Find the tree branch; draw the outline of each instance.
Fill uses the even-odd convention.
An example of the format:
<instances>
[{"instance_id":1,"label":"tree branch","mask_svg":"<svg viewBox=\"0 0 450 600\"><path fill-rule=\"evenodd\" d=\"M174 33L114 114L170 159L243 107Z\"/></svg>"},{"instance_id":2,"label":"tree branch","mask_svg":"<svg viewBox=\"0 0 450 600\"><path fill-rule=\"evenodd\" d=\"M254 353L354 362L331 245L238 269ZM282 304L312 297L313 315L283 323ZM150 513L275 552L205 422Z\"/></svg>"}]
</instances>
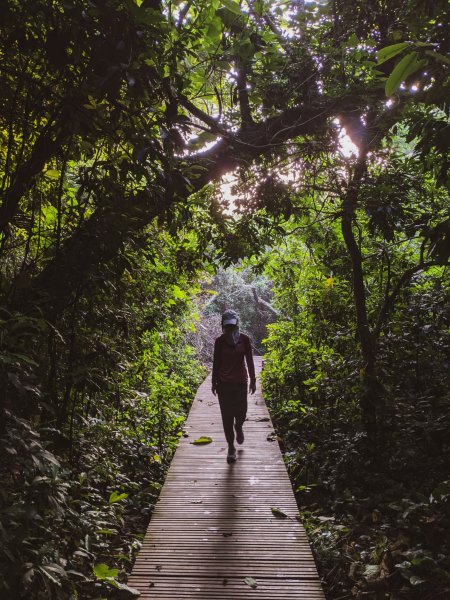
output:
<instances>
[{"instance_id":1,"label":"tree branch","mask_svg":"<svg viewBox=\"0 0 450 600\"><path fill-rule=\"evenodd\" d=\"M250 285L246 285L243 287L249 288L253 294L254 300L257 306L261 306L265 309L269 311L273 316L278 317L279 317L279 312L268 302L263 299L259 296L255 287Z\"/></svg>"},{"instance_id":2,"label":"tree branch","mask_svg":"<svg viewBox=\"0 0 450 600\"><path fill-rule=\"evenodd\" d=\"M450 263L444 264L439 261L434 261L422 262L422 260L419 264L406 270L397 282L391 293L386 295L385 299L381 307L373 333L375 340L378 340L382 328L389 313L392 309L396 300L402 289L412 278L417 273L434 266L448 266Z\"/></svg>"},{"instance_id":3,"label":"tree branch","mask_svg":"<svg viewBox=\"0 0 450 600\"><path fill-rule=\"evenodd\" d=\"M230 133L221 127L215 118L209 115L198 107L186 97L183 95L179 95L179 101L181 105L185 108L193 115L201 121L207 125L208 125L212 132L225 137L232 137Z\"/></svg>"},{"instance_id":4,"label":"tree branch","mask_svg":"<svg viewBox=\"0 0 450 600\"><path fill-rule=\"evenodd\" d=\"M25 289L16 290L9 308L28 312L38 310L51 322L72 302L78 290L89 282L102 277L102 266L116 255L123 243L169 209L173 203L198 191L211 181L218 180L221 176L244 162L250 162L260 156L273 151L274 147L271 141L275 135L279 135L279 146L293 136L311 134L324 126L324 115L332 116L337 104L333 101L319 106L304 108L297 107L287 110L280 115L269 119L230 139L222 138L213 148L190 157L180 158L177 163L178 181L185 180L184 189L177 189L177 195L170 196L165 190L148 189L115 198L107 205L96 208L88 220L82 223L77 231L61 245L60 252L49 260L41 273L34 278ZM166 187L170 184L172 177L170 171L166 175ZM212 117L206 116L218 128ZM206 115L200 110L203 122ZM193 104L188 100L186 106Z\"/></svg>"},{"instance_id":5,"label":"tree branch","mask_svg":"<svg viewBox=\"0 0 450 600\"><path fill-rule=\"evenodd\" d=\"M240 65L237 69L236 89L237 91L241 115L242 130L248 129L250 127L254 124L250 107L249 98L247 88L247 74L244 66Z\"/></svg>"}]
</instances>

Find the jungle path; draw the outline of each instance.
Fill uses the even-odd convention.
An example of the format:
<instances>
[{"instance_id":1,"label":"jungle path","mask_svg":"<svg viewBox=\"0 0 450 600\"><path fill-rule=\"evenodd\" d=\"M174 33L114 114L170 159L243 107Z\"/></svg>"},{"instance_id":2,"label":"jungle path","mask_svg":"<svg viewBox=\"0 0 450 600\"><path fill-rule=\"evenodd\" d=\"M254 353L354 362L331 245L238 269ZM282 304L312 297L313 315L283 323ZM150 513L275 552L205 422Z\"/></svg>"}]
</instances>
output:
<instances>
[{"instance_id":1,"label":"jungle path","mask_svg":"<svg viewBox=\"0 0 450 600\"><path fill-rule=\"evenodd\" d=\"M318 600L324 597L305 531L296 518L298 512L295 499L259 384L256 393L249 397L247 420L244 426L245 443L238 447L238 460L229 466L226 461L227 447L224 438L218 401L212 394L210 375L198 390L185 426L188 437L182 438L173 459L142 546L129 579L129 585L141 592L141 600L179 599L226 600L256 599L263 600ZM210 436L214 441L204 445L191 444L201 436ZM262 359L255 356L256 373L261 372ZM279 515L273 507L288 516Z\"/></svg>"}]
</instances>

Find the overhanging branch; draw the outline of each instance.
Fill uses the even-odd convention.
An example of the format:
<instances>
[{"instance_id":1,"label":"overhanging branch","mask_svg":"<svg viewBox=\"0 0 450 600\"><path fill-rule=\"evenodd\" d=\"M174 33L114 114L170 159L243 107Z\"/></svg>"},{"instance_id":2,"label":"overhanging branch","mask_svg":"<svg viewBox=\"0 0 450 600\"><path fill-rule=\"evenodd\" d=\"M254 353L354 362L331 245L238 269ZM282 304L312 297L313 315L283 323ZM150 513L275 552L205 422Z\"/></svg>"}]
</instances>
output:
<instances>
[{"instance_id":1,"label":"overhanging branch","mask_svg":"<svg viewBox=\"0 0 450 600\"><path fill-rule=\"evenodd\" d=\"M67 307L77 292L85 283L102 277L101 267L115 256L125 241L149 224L153 219L165 213L174 203L200 190L207 184L244 163L249 163L256 158L271 152L295 136L312 134L324 126L325 118L335 113L336 102L330 101L317 106L290 108L278 116L270 118L230 139L223 138L212 148L195 156L180 158L176 167L186 180L184 189L177 189L177 194L173 196L150 188L115 199L107 206L98 207L73 235L64 242L59 253L50 260L39 275L35 277L25 289L20 290L11 301L11 308L32 311L37 306L46 318L52 321ZM165 174L168 186L171 180L171 172ZM215 127L219 127L212 117L207 116ZM201 110L203 122L206 117ZM277 144L272 143L276 136ZM187 106L192 106L188 100Z\"/></svg>"},{"instance_id":2,"label":"overhanging branch","mask_svg":"<svg viewBox=\"0 0 450 600\"><path fill-rule=\"evenodd\" d=\"M387 295L380 310L374 330L374 338L378 340L382 328L388 316L394 305L394 304L402 289L412 278L416 274L429 268L435 266L449 266L450 263L444 264L438 261L429 261L427 262L422 262L406 270L397 282L391 293Z\"/></svg>"}]
</instances>

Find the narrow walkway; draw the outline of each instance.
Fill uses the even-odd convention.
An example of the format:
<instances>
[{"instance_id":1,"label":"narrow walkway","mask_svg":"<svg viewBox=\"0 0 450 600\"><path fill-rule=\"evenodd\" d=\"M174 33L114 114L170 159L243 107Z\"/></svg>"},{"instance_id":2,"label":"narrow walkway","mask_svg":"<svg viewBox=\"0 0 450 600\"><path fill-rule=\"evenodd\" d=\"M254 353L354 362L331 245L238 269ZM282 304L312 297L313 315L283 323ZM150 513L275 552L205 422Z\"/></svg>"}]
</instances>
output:
<instances>
[{"instance_id":1,"label":"narrow walkway","mask_svg":"<svg viewBox=\"0 0 450 600\"><path fill-rule=\"evenodd\" d=\"M182 438L173 460L128 584L141 592L141 600L183 599L210 600L238 600L252 598L263 600L324 600L323 594L310 548L303 528L296 518L297 506L268 413L259 385L255 395L249 397L249 408L245 429L245 443L238 449L238 461L230 466L226 462L226 450L217 398L212 395L209 376L199 389L185 427L188 437ZM212 436L212 443L199 446L191 443L201 436ZM257 373L261 370L261 358L255 357Z\"/></svg>"}]
</instances>

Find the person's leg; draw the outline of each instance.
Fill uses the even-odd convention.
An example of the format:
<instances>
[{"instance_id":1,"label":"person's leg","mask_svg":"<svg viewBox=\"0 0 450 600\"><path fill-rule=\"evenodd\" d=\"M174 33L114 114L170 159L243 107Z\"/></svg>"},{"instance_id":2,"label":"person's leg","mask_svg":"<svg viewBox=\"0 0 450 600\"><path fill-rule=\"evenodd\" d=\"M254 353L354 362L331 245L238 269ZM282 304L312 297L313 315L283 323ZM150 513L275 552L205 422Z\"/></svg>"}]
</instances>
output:
<instances>
[{"instance_id":1,"label":"person's leg","mask_svg":"<svg viewBox=\"0 0 450 600\"><path fill-rule=\"evenodd\" d=\"M234 414L235 420L236 440L238 444L242 444L244 442L243 425L245 421L246 417L247 409L247 385L242 383L236 391L235 402L235 407Z\"/></svg>"},{"instance_id":2,"label":"person's leg","mask_svg":"<svg viewBox=\"0 0 450 600\"><path fill-rule=\"evenodd\" d=\"M241 384L236 391L235 402L234 415L237 426L241 428L246 419L247 409L248 405L247 400L247 384Z\"/></svg>"},{"instance_id":3,"label":"person's leg","mask_svg":"<svg viewBox=\"0 0 450 600\"><path fill-rule=\"evenodd\" d=\"M233 425L234 423L234 395L232 387L226 384L220 384L218 388L218 396L221 413L224 432L227 443L230 448L234 448L234 441L235 437Z\"/></svg>"}]
</instances>

